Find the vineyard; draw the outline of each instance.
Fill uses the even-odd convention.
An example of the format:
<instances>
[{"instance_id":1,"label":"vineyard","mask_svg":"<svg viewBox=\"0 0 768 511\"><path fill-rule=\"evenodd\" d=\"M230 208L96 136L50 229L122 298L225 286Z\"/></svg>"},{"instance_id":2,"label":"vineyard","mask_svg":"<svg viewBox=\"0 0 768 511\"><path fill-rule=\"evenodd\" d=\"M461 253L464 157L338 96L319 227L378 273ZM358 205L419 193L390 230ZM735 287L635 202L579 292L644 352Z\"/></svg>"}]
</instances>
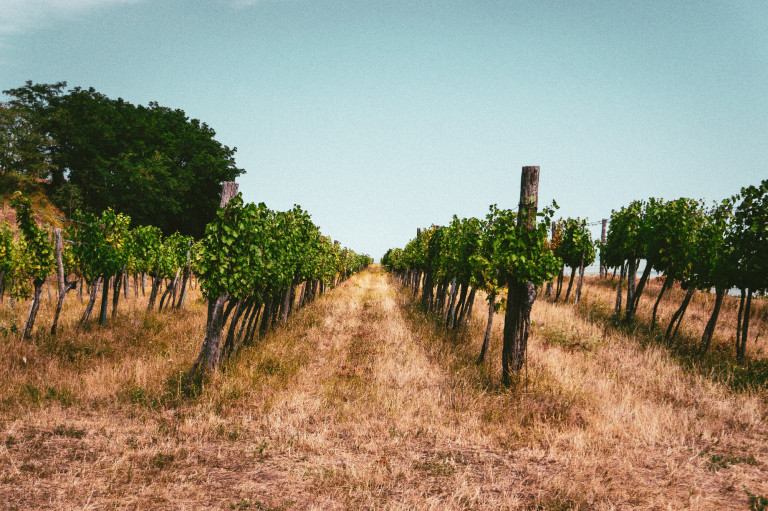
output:
<instances>
[{"instance_id":1,"label":"vineyard","mask_svg":"<svg viewBox=\"0 0 768 511\"><path fill-rule=\"evenodd\" d=\"M130 218L109 208L99 215L76 213L64 232L39 226L33 216L31 201L18 191L12 196L11 205L16 213L17 231L6 224L0 225L0 299L9 294L8 326L3 326L2 334L9 338L20 332L22 340L32 339L44 286L57 270L58 300L50 329L50 336L56 336L59 318L67 293L79 287L80 301L87 286L89 299L74 330L86 331L99 291L101 296L98 325L107 326L111 292L111 318L118 314L120 297L129 298L132 279L134 298L145 294L147 276L151 282L146 311L184 308L188 287L196 278L203 296L209 304L204 341L198 359L190 370L190 382L217 368L244 345L251 344L259 331L262 335L278 322L286 323L295 306L300 308L372 262L371 258L331 242L311 221L309 215L298 206L287 212L274 212L262 204L244 204L233 183L225 183L220 209L215 220L206 227L205 236L199 240L176 233L165 237L159 228L152 226L130 227ZM20 330L15 318L15 302L31 299L29 310Z\"/></svg>"},{"instance_id":2,"label":"vineyard","mask_svg":"<svg viewBox=\"0 0 768 511\"><path fill-rule=\"evenodd\" d=\"M454 219L449 225L418 229L417 236L402 248L389 249L381 262L417 295L423 283L421 300L425 309L440 315L447 328L456 330L464 327L478 290L486 293L489 309L487 328L479 363L484 360L493 320L493 312L501 306L514 321L514 314L523 314L523 330L513 336L514 323L508 332L505 321L505 348L509 342L509 354L504 355L504 381L508 383L511 373L521 370L530 326L527 318L538 295L555 302L560 299L566 267L572 270L563 301L568 302L577 270L579 274L573 304L580 301L585 266L592 264L599 251L602 280L613 270L611 284L616 288L612 320L632 325L642 296L653 271L661 285L655 300L649 328L656 329L658 307L666 292L676 287L685 291L684 297L667 324L659 333L664 344L672 344L696 290L715 295L710 315L695 351L703 357L709 350L725 296L731 289L739 292L738 312L735 328L735 360L741 367L746 365L753 297L764 295L768 290L768 179L757 186L744 187L738 194L708 208L703 202L685 198L669 201L652 198L646 201L636 201L612 213L603 240L592 240L586 220L570 218L552 221L556 204L536 214L536 197L525 188L529 173L538 181L538 167L524 167L519 211L501 210L493 205L485 219ZM759 349L752 363L758 373L757 385L768 387L768 368ZM498 291L507 287L506 302L497 303ZM756 344L763 332L759 329L753 338ZM533 197L533 204L526 204L526 197Z\"/></svg>"},{"instance_id":3,"label":"vineyard","mask_svg":"<svg viewBox=\"0 0 768 511\"><path fill-rule=\"evenodd\" d=\"M766 430L768 375L768 305L765 300L768 181L713 206L687 199L637 201L611 214L602 240L592 238L586 218L557 218L557 203L538 208L538 167L524 167L518 206L511 210L492 205L484 218L453 218L449 225L422 227L404 247L388 250L378 265L324 235L300 206L284 212L245 202L232 184L224 186L220 208L199 239L132 224L127 216L111 210L59 220L37 210L23 193L11 198L16 221L0 227L0 364L7 368L0 376L0 500L5 508L244 509L600 509L631 508L764 509L768 503ZM585 275L584 268L597 260L601 275Z\"/></svg>"}]
</instances>

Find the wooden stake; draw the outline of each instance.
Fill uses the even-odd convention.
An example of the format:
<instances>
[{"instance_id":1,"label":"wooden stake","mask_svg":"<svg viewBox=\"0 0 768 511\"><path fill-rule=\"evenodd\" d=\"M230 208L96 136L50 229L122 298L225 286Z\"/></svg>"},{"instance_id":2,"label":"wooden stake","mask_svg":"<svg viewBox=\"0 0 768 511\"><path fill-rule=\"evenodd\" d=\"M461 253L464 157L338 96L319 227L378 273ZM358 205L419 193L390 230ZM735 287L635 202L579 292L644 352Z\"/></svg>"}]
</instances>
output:
<instances>
[{"instance_id":1,"label":"wooden stake","mask_svg":"<svg viewBox=\"0 0 768 511\"><path fill-rule=\"evenodd\" d=\"M605 262L604 257L603 250L601 250L600 259L600 278L602 279L607 277L607 270L605 266ZM601 241L603 248L606 242L607 236L607 225L608 219L602 219L602 226Z\"/></svg>"},{"instance_id":2,"label":"wooden stake","mask_svg":"<svg viewBox=\"0 0 768 511\"><path fill-rule=\"evenodd\" d=\"M508 297L503 336L502 365L503 374L502 378L504 385L509 385L513 374L518 372L523 366L526 356L527 343L530 327L530 314L532 306L536 298L536 290L533 282L521 282L514 278L510 278L508 282ZM538 200L538 189L540 168L536 166L527 166L522 168L519 208L518 206L517 225L518 229L531 231L535 228Z\"/></svg>"}]
</instances>

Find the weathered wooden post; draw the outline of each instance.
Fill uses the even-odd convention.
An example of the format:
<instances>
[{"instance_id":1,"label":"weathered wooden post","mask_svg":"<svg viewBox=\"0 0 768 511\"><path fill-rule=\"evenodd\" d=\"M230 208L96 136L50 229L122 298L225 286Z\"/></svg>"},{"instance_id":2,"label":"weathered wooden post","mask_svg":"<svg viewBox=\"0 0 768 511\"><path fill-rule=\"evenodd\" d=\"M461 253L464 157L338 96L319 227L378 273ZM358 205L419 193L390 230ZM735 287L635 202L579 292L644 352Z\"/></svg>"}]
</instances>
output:
<instances>
[{"instance_id":1,"label":"weathered wooden post","mask_svg":"<svg viewBox=\"0 0 768 511\"><path fill-rule=\"evenodd\" d=\"M422 276L420 267L413 270L414 275L413 290L413 296L414 300L417 297L419 290ZM417 232L416 239L418 240L421 235L421 228L417 228Z\"/></svg>"},{"instance_id":2,"label":"weathered wooden post","mask_svg":"<svg viewBox=\"0 0 768 511\"><path fill-rule=\"evenodd\" d=\"M227 291L208 303L208 322L205 336L200 353L193 366L190 374L194 377L199 376L203 372L209 372L218 368L221 356L221 339L226 318L225 311L225 306L231 297ZM237 194L238 184L234 182L225 182L223 185L220 205L221 209Z\"/></svg>"},{"instance_id":3,"label":"weathered wooden post","mask_svg":"<svg viewBox=\"0 0 768 511\"><path fill-rule=\"evenodd\" d=\"M601 245L600 256L600 278L602 279L607 277L607 270L605 264L605 260L604 247L606 242L607 236L607 219L602 219Z\"/></svg>"},{"instance_id":4,"label":"weathered wooden post","mask_svg":"<svg viewBox=\"0 0 768 511\"><path fill-rule=\"evenodd\" d=\"M530 325L530 313L536 297L536 287L531 281L520 281L514 276L508 279L508 295L503 336L502 365L502 380L505 385L510 385L512 374L517 372L522 368L525 358ZM539 176L540 170L539 166L526 166L522 168L520 199L517 218L517 229L530 231L535 229L535 224L537 212Z\"/></svg>"},{"instance_id":5,"label":"weathered wooden post","mask_svg":"<svg viewBox=\"0 0 768 511\"><path fill-rule=\"evenodd\" d=\"M176 305L176 309L183 309L185 305L186 297L186 292L187 284L190 278L191 268L190 270L191 258L191 248L192 242L189 240L186 255L186 263L183 272L183 277L179 299Z\"/></svg>"},{"instance_id":6,"label":"weathered wooden post","mask_svg":"<svg viewBox=\"0 0 768 511\"><path fill-rule=\"evenodd\" d=\"M224 182L223 184L220 204L220 208L222 208L233 198L237 195L239 186L236 182Z\"/></svg>"},{"instance_id":7,"label":"weathered wooden post","mask_svg":"<svg viewBox=\"0 0 768 511\"><path fill-rule=\"evenodd\" d=\"M546 298L551 299L553 298L553 284L554 280L547 282L546 286L545 295ZM553 243L555 239L556 226L556 222L553 220L550 227L551 233L551 239Z\"/></svg>"},{"instance_id":8,"label":"weathered wooden post","mask_svg":"<svg viewBox=\"0 0 768 511\"><path fill-rule=\"evenodd\" d=\"M67 281L62 259L63 243L61 228L56 228L54 232L55 242L55 258L57 269L59 295L57 304L51 329L51 335L55 335L56 333L58 319L62 308L66 293L76 287L78 281L70 282Z\"/></svg>"}]
</instances>

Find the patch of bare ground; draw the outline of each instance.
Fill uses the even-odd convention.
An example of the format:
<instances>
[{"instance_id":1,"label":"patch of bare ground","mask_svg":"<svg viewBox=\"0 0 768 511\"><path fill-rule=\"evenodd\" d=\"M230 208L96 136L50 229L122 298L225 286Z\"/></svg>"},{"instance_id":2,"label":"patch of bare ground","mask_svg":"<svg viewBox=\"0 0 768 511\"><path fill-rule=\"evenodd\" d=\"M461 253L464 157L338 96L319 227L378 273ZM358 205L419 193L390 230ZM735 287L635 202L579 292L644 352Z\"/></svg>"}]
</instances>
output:
<instances>
[{"instance_id":1,"label":"patch of bare ground","mask_svg":"<svg viewBox=\"0 0 768 511\"><path fill-rule=\"evenodd\" d=\"M475 365L487 315L479 296L468 331L450 335L416 306L410 294L374 267L338 286L236 357L194 397L183 396L180 374L194 359L201 343L205 317L204 303L194 299L186 312L144 316L142 302L131 305L112 327L76 334L70 331L55 340L41 337L27 344L12 339L0 340L0 389L4 394L0 414L0 509L717 509L749 509L748 494L768 496L765 395L739 391L683 368L663 348L645 347L625 335L607 331L572 307L536 301L527 372L512 390L499 386L502 317L498 316L488 364Z\"/></svg>"}]
</instances>

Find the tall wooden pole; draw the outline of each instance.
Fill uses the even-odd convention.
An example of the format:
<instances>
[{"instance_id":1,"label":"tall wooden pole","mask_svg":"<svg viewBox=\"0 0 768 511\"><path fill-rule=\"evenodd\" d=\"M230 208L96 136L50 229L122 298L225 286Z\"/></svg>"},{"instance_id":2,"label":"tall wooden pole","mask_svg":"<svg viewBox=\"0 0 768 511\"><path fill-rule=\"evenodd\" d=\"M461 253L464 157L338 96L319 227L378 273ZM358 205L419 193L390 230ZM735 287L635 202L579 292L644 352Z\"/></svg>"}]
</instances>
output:
<instances>
[{"instance_id":1,"label":"tall wooden pole","mask_svg":"<svg viewBox=\"0 0 768 511\"><path fill-rule=\"evenodd\" d=\"M232 296L226 292L209 302L208 309L208 321L205 336L200 353L191 370L190 375L196 378L201 376L203 372L211 372L219 367L221 355L221 341L224 324L226 320L225 311L225 306ZM238 187L236 182L225 182L223 186L220 207L224 207L237 193ZM188 386L193 382L191 377Z\"/></svg>"},{"instance_id":2,"label":"tall wooden pole","mask_svg":"<svg viewBox=\"0 0 768 511\"><path fill-rule=\"evenodd\" d=\"M508 295L503 336L502 365L503 374L501 379L505 385L510 384L513 374L518 372L522 368L525 361L527 343L530 327L530 312L536 297L536 287L531 281L518 281L514 276L508 280ZM534 230L537 212L539 175L540 171L539 166L524 166L522 170L519 207L518 206L517 227L521 230Z\"/></svg>"},{"instance_id":3,"label":"tall wooden pole","mask_svg":"<svg viewBox=\"0 0 768 511\"><path fill-rule=\"evenodd\" d=\"M65 270L62 257L63 247L63 243L62 232L60 228L56 228L54 232L55 242L55 247L54 251L57 270L57 274L59 294L58 300L51 329L51 335L55 335L58 321L65 297L67 292L75 288L77 282L71 282L67 281Z\"/></svg>"},{"instance_id":4,"label":"tall wooden pole","mask_svg":"<svg viewBox=\"0 0 768 511\"><path fill-rule=\"evenodd\" d=\"M220 204L220 208L222 208L238 193L238 189L239 185L235 182L224 182L223 184Z\"/></svg>"},{"instance_id":5,"label":"tall wooden pole","mask_svg":"<svg viewBox=\"0 0 768 511\"><path fill-rule=\"evenodd\" d=\"M605 264L604 250L601 247L600 260L600 278L602 279L607 277L607 270ZM606 242L607 236L607 219L602 219L601 246L604 247Z\"/></svg>"}]
</instances>

